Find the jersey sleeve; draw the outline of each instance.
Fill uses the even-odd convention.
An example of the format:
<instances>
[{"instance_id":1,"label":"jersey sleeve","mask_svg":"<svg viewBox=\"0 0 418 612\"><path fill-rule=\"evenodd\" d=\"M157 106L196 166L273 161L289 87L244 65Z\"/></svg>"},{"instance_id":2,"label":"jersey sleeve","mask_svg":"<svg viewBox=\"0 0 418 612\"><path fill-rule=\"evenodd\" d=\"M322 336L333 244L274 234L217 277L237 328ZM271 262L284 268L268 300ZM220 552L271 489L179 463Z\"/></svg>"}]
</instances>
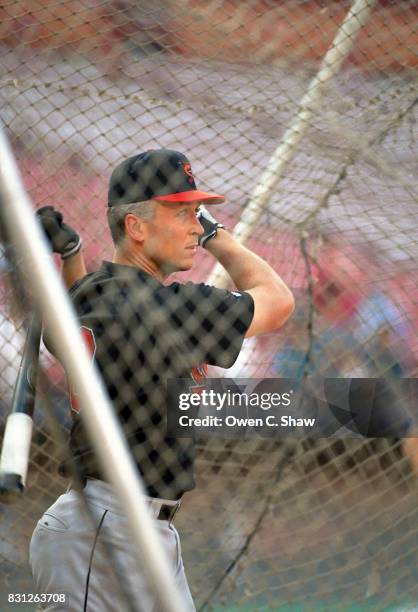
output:
<instances>
[{"instance_id":1,"label":"jersey sleeve","mask_svg":"<svg viewBox=\"0 0 418 612\"><path fill-rule=\"evenodd\" d=\"M174 283L166 288L168 292L167 298L171 303L170 313L172 325L181 326L184 336L184 340L193 357L195 364L205 363L225 368L231 367L235 361L241 349L244 338L254 316L254 302L252 296L245 292L229 291L202 284L188 283L184 284Z\"/></svg>"}]
</instances>

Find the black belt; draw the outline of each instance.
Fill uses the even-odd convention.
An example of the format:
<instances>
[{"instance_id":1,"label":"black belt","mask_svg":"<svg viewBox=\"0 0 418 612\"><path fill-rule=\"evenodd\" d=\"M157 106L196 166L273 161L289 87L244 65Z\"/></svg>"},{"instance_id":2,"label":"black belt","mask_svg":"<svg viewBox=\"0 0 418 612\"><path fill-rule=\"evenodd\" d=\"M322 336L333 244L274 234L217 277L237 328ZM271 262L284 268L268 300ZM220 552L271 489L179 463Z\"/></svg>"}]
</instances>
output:
<instances>
[{"instance_id":1,"label":"black belt","mask_svg":"<svg viewBox=\"0 0 418 612\"><path fill-rule=\"evenodd\" d=\"M162 504L158 514L155 518L158 520L165 520L170 522L172 521L180 506L180 501L174 505ZM85 487L89 478L91 478L94 480L102 480L104 479L94 477L89 475L88 477L82 477L82 484L83 488ZM148 500L148 505L151 506L153 502Z\"/></svg>"},{"instance_id":2,"label":"black belt","mask_svg":"<svg viewBox=\"0 0 418 612\"><path fill-rule=\"evenodd\" d=\"M160 509L158 516L156 518L159 520L166 520L170 522L172 521L179 508L180 504L177 504L173 506L165 504L163 504Z\"/></svg>"}]
</instances>

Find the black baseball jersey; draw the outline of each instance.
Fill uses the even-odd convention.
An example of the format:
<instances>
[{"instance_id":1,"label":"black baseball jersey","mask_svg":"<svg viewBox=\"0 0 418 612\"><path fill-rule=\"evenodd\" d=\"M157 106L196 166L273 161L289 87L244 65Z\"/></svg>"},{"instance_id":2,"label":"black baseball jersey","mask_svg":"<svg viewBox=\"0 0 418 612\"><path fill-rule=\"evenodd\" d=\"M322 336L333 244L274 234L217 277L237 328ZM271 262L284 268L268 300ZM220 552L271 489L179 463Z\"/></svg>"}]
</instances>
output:
<instances>
[{"instance_id":1,"label":"black baseball jersey","mask_svg":"<svg viewBox=\"0 0 418 612\"><path fill-rule=\"evenodd\" d=\"M250 294L222 290L202 284L191 283L164 285L152 276L134 267L104 262L98 272L88 274L71 288L69 294L78 314L83 334L100 371L149 494L153 497L176 499L194 487L193 468L195 442L191 439L177 439L166 437L166 381L170 378L191 378L191 384L202 375L204 363L229 368L237 358L246 332L253 318L254 304ZM78 413L77 398L72 397L73 423L70 439L71 449L84 476L100 477L100 469Z\"/></svg>"}]
</instances>

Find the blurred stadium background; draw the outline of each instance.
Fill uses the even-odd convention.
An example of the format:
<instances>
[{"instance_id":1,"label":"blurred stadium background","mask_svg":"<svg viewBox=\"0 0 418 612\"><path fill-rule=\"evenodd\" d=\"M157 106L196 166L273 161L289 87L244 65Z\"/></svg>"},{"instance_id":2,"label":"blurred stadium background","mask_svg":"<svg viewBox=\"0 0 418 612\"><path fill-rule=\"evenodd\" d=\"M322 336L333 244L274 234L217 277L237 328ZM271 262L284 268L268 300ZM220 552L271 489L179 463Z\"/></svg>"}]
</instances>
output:
<instances>
[{"instance_id":1,"label":"blurred stadium background","mask_svg":"<svg viewBox=\"0 0 418 612\"><path fill-rule=\"evenodd\" d=\"M305 93L351 4L344 0L44 0L5 0L0 4L1 120L11 141L26 188L36 208L53 203L82 234L88 268L94 271L102 259L111 257L111 243L105 219L108 178L114 166L125 157L150 148L169 147L187 153L200 186L227 195L228 203L219 210L219 218L232 230L246 206L268 162L297 113ZM248 341L240 359L226 375L247 377L366 376L418 377L418 284L417 131L418 5L412 0L377 0L346 61L328 86L322 103L247 244L275 267L296 294L297 313L280 333ZM185 564L198 609L259 610L387 610L416 609L418 582L417 484L396 440L288 440L272 441L212 441L200 444L197 491L188 496L176 522L182 534ZM0 506L0 595L14 591L32 591L27 562L28 539L40 514L66 485L56 472L60 451L39 401L27 496L14 507ZM0 417L3 421L9 407L22 347L22 311L13 306L8 260L1 251ZM65 379L61 368L44 353L54 405L64 429L68 424ZM194 270L178 279L207 280L214 262L201 252Z\"/></svg>"}]
</instances>

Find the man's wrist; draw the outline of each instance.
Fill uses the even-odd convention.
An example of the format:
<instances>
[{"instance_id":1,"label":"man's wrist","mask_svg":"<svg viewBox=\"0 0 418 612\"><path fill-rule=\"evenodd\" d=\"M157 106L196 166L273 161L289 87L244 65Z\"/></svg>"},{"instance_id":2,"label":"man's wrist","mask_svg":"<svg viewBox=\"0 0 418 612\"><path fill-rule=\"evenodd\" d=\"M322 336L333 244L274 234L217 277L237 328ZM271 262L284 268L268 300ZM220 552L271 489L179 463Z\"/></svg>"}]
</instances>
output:
<instances>
[{"instance_id":1,"label":"man's wrist","mask_svg":"<svg viewBox=\"0 0 418 612\"><path fill-rule=\"evenodd\" d=\"M80 237L78 237L78 241L68 247L67 248L62 254L61 252L61 258L64 262L65 261L73 257L78 253L80 252L82 244L82 241Z\"/></svg>"},{"instance_id":2,"label":"man's wrist","mask_svg":"<svg viewBox=\"0 0 418 612\"><path fill-rule=\"evenodd\" d=\"M221 255L228 246L236 243L236 242L232 235L224 228L218 228L216 235L207 241L204 248L216 257L217 255Z\"/></svg>"},{"instance_id":3,"label":"man's wrist","mask_svg":"<svg viewBox=\"0 0 418 612\"><path fill-rule=\"evenodd\" d=\"M82 278L87 274L87 270L85 264L83 254L81 250L79 250L71 256L63 260L62 268L61 270L62 276L65 286L69 289L74 283Z\"/></svg>"}]
</instances>

